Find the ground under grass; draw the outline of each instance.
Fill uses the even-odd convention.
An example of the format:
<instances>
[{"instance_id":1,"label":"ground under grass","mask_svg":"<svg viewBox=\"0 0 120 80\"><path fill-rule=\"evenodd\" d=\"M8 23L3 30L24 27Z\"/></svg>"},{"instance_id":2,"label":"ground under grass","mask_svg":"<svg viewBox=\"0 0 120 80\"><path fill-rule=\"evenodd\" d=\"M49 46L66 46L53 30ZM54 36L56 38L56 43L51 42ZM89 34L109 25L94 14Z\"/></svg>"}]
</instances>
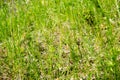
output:
<instances>
[{"instance_id":1,"label":"ground under grass","mask_svg":"<svg viewBox=\"0 0 120 80\"><path fill-rule=\"evenodd\" d=\"M119 80L120 78L120 1L114 0L57 0L8 0L4 1L0 1L0 80Z\"/></svg>"}]
</instances>

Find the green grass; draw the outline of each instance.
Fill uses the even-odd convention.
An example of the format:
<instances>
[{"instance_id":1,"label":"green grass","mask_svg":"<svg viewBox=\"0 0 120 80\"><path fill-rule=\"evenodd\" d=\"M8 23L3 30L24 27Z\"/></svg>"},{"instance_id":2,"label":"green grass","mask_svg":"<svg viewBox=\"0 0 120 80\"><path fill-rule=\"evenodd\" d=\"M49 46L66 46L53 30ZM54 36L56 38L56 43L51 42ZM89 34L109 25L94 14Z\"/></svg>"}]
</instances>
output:
<instances>
[{"instance_id":1,"label":"green grass","mask_svg":"<svg viewBox=\"0 0 120 80\"><path fill-rule=\"evenodd\" d=\"M107 0L12 0L5 1L0 1L0 80L119 80L120 78L120 1L114 0L109 1Z\"/></svg>"}]
</instances>

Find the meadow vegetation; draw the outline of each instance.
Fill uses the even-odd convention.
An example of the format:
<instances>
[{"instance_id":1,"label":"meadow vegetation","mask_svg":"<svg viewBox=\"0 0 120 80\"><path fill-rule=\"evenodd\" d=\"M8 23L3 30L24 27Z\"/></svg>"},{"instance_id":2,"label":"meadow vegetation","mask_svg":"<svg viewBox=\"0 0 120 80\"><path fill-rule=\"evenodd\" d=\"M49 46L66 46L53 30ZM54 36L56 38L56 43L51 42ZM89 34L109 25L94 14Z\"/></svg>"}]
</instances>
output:
<instances>
[{"instance_id":1,"label":"meadow vegetation","mask_svg":"<svg viewBox=\"0 0 120 80\"><path fill-rule=\"evenodd\" d=\"M120 0L0 0L0 80L119 80L120 78Z\"/></svg>"}]
</instances>

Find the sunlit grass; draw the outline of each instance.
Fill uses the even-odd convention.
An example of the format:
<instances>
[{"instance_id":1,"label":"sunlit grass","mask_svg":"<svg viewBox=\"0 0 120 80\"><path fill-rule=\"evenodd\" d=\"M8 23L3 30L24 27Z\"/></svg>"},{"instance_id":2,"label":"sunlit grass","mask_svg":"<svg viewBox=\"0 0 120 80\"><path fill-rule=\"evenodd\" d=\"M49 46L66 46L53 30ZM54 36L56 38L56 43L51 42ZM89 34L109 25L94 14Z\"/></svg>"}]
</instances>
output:
<instances>
[{"instance_id":1,"label":"sunlit grass","mask_svg":"<svg viewBox=\"0 0 120 80\"><path fill-rule=\"evenodd\" d=\"M17 79L24 80L22 79L29 80L64 80L62 79L71 80L85 80L83 79L91 80L95 79L96 80L116 80L120 78L119 73L120 75L120 16L120 12L119 7L120 2L116 0L109 1L107 0L49 0L26 0L22 1L18 0L10 0L6 2L1 1L0 8L0 79L13 80L19 80Z\"/></svg>"}]
</instances>

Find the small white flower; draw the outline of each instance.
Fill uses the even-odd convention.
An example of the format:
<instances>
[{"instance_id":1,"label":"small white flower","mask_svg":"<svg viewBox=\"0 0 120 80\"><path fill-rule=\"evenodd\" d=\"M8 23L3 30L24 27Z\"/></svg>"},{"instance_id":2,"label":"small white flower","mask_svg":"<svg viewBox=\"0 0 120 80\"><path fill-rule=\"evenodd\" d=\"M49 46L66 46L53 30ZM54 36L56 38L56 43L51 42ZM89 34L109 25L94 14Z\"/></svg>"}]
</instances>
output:
<instances>
[{"instance_id":1,"label":"small white flower","mask_svg":"<svg viewBox=\"0 0 120 80\"><path fill-rule=\"evenodd\" d=\"M116 22L111 19L109 19L110 23L115 24L115 23Z\"/></svg>"},{"instance_id":2,"label":"small white flower","mask_svg":"<svg viewBox=\"0 0 120 80\"><path fill-rule=\"evenodd\" d=\"M29 2L29 0L26 0L26 4L30 3Z\"/></svg>"}]
</instances>

